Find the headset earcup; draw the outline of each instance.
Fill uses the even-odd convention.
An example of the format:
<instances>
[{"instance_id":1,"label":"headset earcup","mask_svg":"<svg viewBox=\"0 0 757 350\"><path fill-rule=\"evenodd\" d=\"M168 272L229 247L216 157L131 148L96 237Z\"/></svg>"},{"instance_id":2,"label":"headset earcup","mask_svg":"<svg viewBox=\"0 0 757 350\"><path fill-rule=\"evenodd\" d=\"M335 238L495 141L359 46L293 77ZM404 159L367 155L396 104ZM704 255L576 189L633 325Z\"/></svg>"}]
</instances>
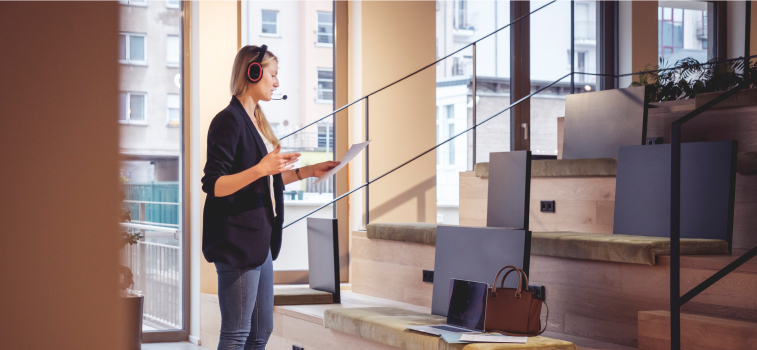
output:
<instances>
[{"instance_id":1,"label":"headset earcup","mask_svg":"<svg viewBox=\"0 0 757 350\"><path fill-rule=\"evenodd\" d=\"M261 65L257 62L252 62L248 67L247 73L247 77L250 82L252 83L256 83L261 79L263 70Z\"/></svg>"}]
</instances>

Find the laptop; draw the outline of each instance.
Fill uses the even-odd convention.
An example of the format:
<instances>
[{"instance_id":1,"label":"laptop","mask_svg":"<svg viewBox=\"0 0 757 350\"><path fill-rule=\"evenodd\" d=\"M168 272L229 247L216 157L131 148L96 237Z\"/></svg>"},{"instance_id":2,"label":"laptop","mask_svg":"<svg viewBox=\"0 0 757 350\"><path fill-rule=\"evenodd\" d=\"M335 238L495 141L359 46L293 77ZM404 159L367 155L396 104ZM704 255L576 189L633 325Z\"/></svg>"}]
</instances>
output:
<instances>
[{"instance_id":1,"label":"laptop","mask_svg":"<svg viewBox=\"0 0 757 350\"><path fill-rule=\"evenodd\" d=\"M424 325L407 327L407 329L435 335L450 334L483 333L487 287L486 283L462 280L450 279L449 308L447 319L447 323L443 325Z\"/></svg>"}]
</instances>

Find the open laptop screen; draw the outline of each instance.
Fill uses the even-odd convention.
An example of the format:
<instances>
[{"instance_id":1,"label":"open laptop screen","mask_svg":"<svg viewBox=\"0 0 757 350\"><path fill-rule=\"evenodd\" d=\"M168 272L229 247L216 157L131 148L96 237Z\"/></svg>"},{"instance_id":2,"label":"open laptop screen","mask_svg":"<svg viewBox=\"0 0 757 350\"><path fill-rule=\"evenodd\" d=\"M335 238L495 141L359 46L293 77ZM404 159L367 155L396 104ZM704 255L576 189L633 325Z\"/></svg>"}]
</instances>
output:
<instances>
[{"instance_id":1,"label":"open laptop screen","mask_svg":"<svg viewBox=\"0 0 757 350\"><path fill-rule=\"evenodd\" d=\"M450 298L449 309L447 319L447 324L483 331L484 325L485 308L487 287L486 283L468 281L462 280L450 279Z\"/></svg>"}]
</instances>

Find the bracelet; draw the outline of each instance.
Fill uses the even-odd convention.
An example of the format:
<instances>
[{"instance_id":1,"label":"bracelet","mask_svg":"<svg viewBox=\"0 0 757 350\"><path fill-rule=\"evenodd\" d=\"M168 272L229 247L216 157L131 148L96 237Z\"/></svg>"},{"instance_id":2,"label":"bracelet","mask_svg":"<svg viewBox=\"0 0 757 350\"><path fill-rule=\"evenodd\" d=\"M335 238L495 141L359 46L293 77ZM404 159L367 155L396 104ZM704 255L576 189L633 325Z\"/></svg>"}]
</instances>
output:
<instances>
[{"instance_id":1,"label":"bracelet","mask_svg":"<svg viewBox=\"0 0 757 350\"><path fill-rule=\"evenodd\" d=\"M302 178L300 172L300 168L296 168L298 169L295 169L296 177L297 175L298 180L302 180Z\"/></svg>"}]
</instances>

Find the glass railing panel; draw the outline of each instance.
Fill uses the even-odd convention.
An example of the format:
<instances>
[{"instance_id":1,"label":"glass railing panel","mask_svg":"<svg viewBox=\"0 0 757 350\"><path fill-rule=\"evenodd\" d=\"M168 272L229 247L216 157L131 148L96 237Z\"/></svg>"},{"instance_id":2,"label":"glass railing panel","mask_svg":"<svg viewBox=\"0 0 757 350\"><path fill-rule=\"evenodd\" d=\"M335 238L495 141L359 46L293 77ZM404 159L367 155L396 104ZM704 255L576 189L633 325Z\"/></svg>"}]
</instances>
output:
<instances>
[{"instance_id":1,"label":"glass railing panel","mask_svg":"<svg viewBox=\"0 0 757 350\"><path fill-rule=\"evenodd\" d=\"M532 155L539 157L553 157L558 155L558 118L565 115L565 97L572 93L594 92L597 88L597 76L580 73L596 73L598 64L598 50L596 36L597 3L592 1L575 1L574 29L575 33L573 47L571 49L571 2L557 2L532 15L530 19L530 57L531 91L534 91L574 70L574 88L571 92L570 77L530 98L530 121L529 138ZM543 5L548 1L531 1L531 11Z\"/></svg>"}]
</instances>

